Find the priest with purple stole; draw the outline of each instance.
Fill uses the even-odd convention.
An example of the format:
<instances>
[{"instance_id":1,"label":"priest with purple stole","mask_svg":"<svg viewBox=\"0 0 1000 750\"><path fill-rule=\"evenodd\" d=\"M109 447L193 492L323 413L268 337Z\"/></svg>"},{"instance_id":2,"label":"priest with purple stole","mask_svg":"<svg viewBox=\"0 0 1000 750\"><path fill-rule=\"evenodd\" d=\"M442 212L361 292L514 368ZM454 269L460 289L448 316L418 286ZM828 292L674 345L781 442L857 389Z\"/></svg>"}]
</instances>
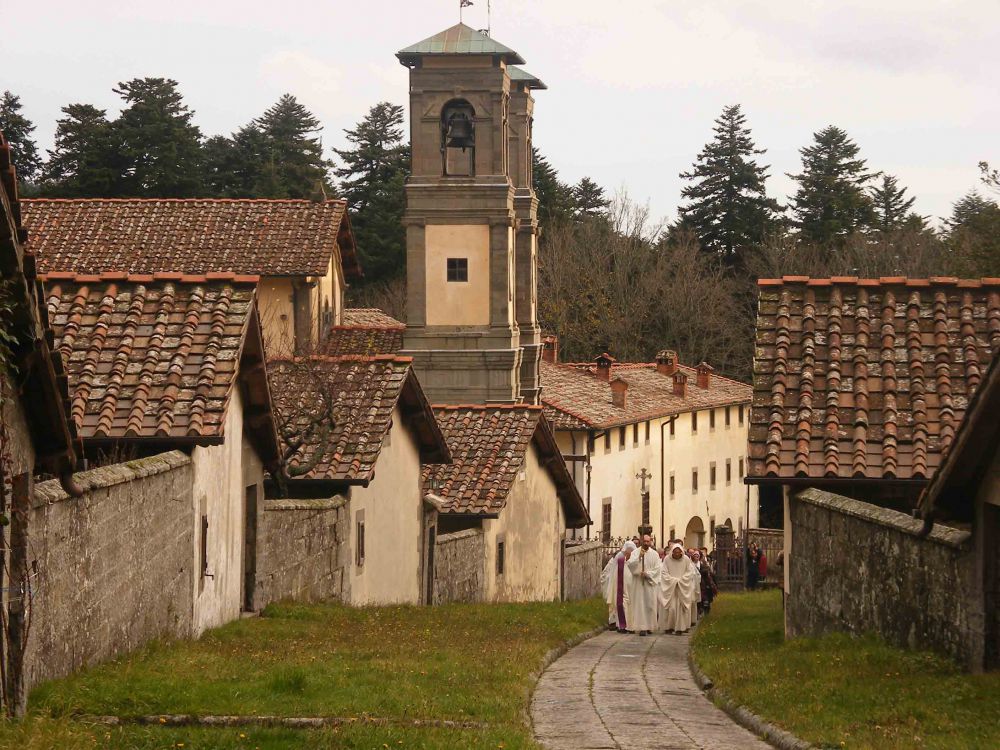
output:
<instances>
[{"instance_id":1,"label":"priest with purple stole","mask_svg":"<svg viewBox=\"0 0 1000 750\"><path fill-rule=\"evenodd\" d=\"M641 636L649 635L657 626L661 561L658 553L651 545L651 535L643 535L639 549L632 552L628 562L628 567L632 575L632 586L629 598L629 607L627 613L629 629Z\"/></svg>"},{"instance_id":2,"label":"priest with purple stole","mask_svg":"<svg viewBox=\"0 0 1000 750\"><path fill-rule=\"evenodd\" d=\"M632 541L627 541L619 552L609 561L601 575L601 582L605 600L609 608L609 629L616 630L621 633L627 632L627 611L629 604L629 592L632 582L632 576L627 564L629 556L636 547Z\"/></svg>"}]
</instances>

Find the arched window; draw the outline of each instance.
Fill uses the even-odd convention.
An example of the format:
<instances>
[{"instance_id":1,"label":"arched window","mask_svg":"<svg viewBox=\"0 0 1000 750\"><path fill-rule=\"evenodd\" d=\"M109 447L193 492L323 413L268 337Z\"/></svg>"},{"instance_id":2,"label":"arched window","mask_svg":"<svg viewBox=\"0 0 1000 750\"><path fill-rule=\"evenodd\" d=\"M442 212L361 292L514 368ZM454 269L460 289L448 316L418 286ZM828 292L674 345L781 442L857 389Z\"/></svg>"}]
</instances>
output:
<instances>
[{"instance_id":1,"label":"arched window","mask_svg":"<svg viewBox=\"0 0 1000 750\"><path fill-rule=\"evenodd\" d=\"M441 121L441 146L443 175L448 176L475 176L475 111L469 102L463 99L452 99L442 108Z\"/></svg>"}]
</instances>

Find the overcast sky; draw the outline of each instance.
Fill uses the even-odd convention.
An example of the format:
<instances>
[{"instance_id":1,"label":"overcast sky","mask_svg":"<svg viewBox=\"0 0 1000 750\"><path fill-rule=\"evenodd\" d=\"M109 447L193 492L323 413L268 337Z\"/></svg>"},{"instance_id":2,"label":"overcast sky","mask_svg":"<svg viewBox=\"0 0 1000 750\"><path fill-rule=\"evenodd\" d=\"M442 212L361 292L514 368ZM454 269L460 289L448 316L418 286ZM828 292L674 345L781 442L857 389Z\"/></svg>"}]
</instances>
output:
<instances>
[{"instance_id":1,"label":"overcast sky","mask_svg":"<svg viewBox=\"0 0 1000 750\"><path fill-rule=\"evenodd\" d=\"M712 122L726 104L741 103L771 171L770 191L781 200L793 187L785 173L799 171L799 150L818 129L833 123L849 131L872 169L895 174L917 197L916 210L934 217L948 214L952 202L978 184L977 161L1000 161L1000 2L996 0L605 0L493 0L492 37L518 51L550 90L537 93L535 142L568 182L588 175L611 190L624 186L636 198L649 201L655 214L674 218L684 171L711 135ZM116 112L120 101L110 90L117 82L140 76L174 77L205 135L227 134L258 115L286 91L294 94L324 122L324 145L341 146L343 129L351 126L379 99L406 104L407 76L393 53L458 22L458 0L241 0L192 0L107 2L0 0L0 86L20 95L42 148L49 148L61 105L82 101ZM476 0L464 18L474 28L486 27L486 0Z\"/></svg>"}]
</instances>

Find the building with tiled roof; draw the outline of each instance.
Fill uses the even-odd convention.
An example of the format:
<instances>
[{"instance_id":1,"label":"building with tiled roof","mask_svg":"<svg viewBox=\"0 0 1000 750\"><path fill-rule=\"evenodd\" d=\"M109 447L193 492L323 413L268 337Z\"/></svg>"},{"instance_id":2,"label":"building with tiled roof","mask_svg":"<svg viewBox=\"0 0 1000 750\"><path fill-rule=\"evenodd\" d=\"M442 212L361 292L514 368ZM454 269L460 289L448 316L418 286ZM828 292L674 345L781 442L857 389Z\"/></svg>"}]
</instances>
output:
<instances>
[{"instance_id":1,"label":"building with tiled roof","mask_svg":"<svg viewBox=\"0 0 1000 750\"><path fill-rule=\"evenodd\" d=\"M581 528L590 522L583 501L568 471L541 407L528 405L434 405L435 413L451 452L452 463L424 466L424 490L440 502L439 531L444 534L470 529L482 532L484 539L484 596L487 601L551 600L559 597L561 550L567 529Z\"/></svg>"},{"instance_id":2,"label":"building with tiled roof","mask_svg":"<svg viewBox=\"0 0 1000 750\"><path fill-rule=\"evenodd\" d=\"M339 494L346 498L346 511L353 524L349 539L352 571L345 598L355 604L394 603L419 603L427 601L431 534L438 507L426 498L421 485L422 463L450 461L449 448L414 373L410 357L388 356L315 356L273 361L268 366L283 456L283 477L268 492L299 498L319 498Z\"/></svg>"},{"instance_id":3,"label":"building with tiled roof","mask_svg":"<svg viewBox=\"0 0 1000 750\"><path fill-rule=\"evenodd\" d=\"M31 251L38 255L41 271L93 274L113 271L146 274L164 272L191 274L227 273L259 276L258 296L267 347L277 353L313 347L322 331L339 322L346 279L362 275L345 200L186 199L35 199L25 202L25 223L31 231Z\"/></svg>"},{"instance_id":4,"label":"building with tiled roof","mask_svg":"<svg viewBox=\"0 0 1000 750\"><path fill-rule=\"evenodd\" d=\"M44 277L56 349L61 355L69 378L70 412L89 457L144 455L175 449L185 450L192 458L194 517L200 521L192 532L198 562L193 615L195 633L236 618L247 600L241 554L245 536L244 512L249 497L262 497L264 470L277 471L279 455L264 361L264 349L254 292L257 277L228 274L88 274L52 273Z\"/></svg>"},{"instance_id":5,"label":"building with tiled roof","mask_svg":"<svg viewBox=\"0 0 1000 750\"><path fill-rule=\"evenodd\" d=\"M747 426L751 386L718 375L704 362L695 367L680 364L677 353L664 349L653 363L620 363L606 353L588 363L559 363L557 337L545 336L541 367L542 403L596 527L593 532L605 539L632 537L642 528L659 540L683 538L692 546L711 546L715 526L726 524L737 531L756 525L757 513L755 491L749 499L742 480L745 469Z\"/></svg>"},{"instance_id":6,"label":"building with tiled roof","mask_svg":"<svg viewBox=\"0 0 1000 750\"><path fill-rule=\"evenodd\" d=\"M0 131L0 276L5 281L0 309L0 325L5 336L0 339L0 374L3 396L0 400L3 422L9 433L10 442L7 448L9 464L1 467L12 474L1 478L4 483L10 482L14 476L50 473L60 477L65 488L72 495L80 494L71 477L78 463L79 444L74 424L69 417L68 386L61 359L51 346L51 329L36 273L36 258L26 248L27 232L22 225L22 210L10 146Z\"/></svg>"},{"instance_id":7,"label":"building with tiled roof","mask_svg":"<svg viewBox=\"0 0 1000 750\"><path fill-rule=\"evenodd\" d=\"M406 325L378 309L374 308L348 308L343 311L342 324L332 326L326 339L320 346L320 351L324 354L335 356L352 355L372 356L386 354L394 354L402 350Z\"/></svg>"},{"instance_id":8,"label":"building with tiled roof","mask_svg":"<svg viewBox=\"0 0 1000 750\"><path fill-rule=\"evenodd\" d=\"M760 281L754 372L754 403L750 421L750 480L771 487L814 486L910 509L952 445L970 399L980 384L993 354L1000 346L1000 278L979 280L883 278L879 279L787 277Z\"/></svg>"}]
</instances>

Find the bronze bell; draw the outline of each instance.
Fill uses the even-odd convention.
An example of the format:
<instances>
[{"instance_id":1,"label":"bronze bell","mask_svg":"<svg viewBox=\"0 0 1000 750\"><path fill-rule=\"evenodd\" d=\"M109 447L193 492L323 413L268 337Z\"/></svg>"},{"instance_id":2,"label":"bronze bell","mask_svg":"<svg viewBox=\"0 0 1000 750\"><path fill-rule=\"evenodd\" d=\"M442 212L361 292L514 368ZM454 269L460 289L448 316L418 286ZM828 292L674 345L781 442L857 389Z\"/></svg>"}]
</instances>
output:
<instances>
[{"instance_id":1,"label":"bronze bell","mask_svg":"<svg viewBox=\"0 0 1000 750\"><path fill-rule=\"evenodd\" d=\"M446 138L446 143L448 147L461 147L464 153L466 148L474 146L474 138L473 123L464 112L458 112L451 116L448 121L448 128Z\"/></svg>"}]
</instances>

